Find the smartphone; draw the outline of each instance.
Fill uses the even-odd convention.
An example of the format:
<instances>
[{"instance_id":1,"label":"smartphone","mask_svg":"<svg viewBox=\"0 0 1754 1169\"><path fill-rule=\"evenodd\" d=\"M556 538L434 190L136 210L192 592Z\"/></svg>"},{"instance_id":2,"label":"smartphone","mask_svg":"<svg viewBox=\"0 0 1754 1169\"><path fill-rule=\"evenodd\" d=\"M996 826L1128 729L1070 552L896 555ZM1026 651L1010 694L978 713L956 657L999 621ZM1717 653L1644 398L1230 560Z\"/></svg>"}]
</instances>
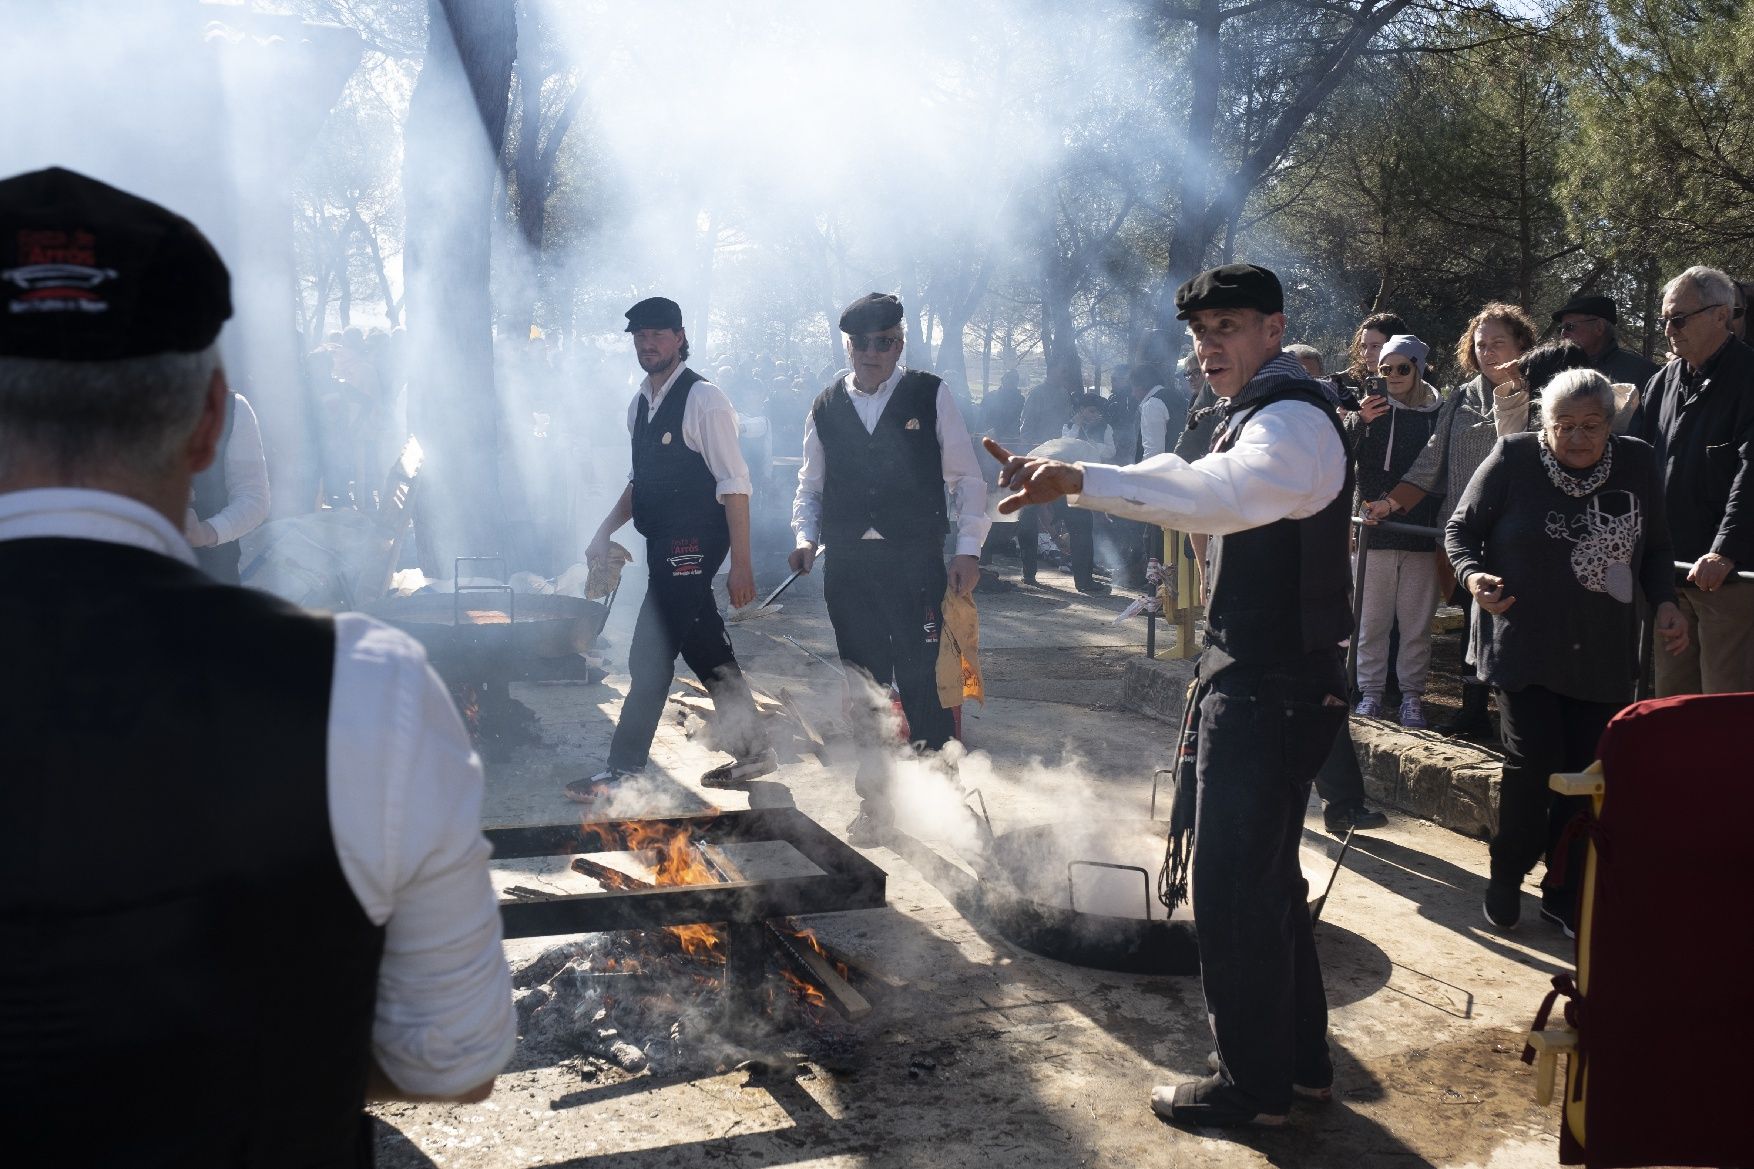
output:
<instances>
[{"instance_id":1,"label":"smartphone","mask_svg":"<svg viewBox=\"0 0 1754 1169\"><path fill-rule=\"evenodd\" d=\"M1367 396L1385 397L1387 393L1387 379L1379 375L1368 375L1363 380Z\"/></svg>"}]
</instances>

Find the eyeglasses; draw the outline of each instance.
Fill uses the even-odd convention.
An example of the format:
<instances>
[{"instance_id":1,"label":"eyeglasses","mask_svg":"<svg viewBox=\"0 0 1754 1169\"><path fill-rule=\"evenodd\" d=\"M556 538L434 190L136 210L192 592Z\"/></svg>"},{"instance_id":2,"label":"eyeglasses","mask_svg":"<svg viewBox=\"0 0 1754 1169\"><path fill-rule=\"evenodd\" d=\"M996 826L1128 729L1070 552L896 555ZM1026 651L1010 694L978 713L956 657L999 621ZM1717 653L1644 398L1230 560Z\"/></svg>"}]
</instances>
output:
<instances>
[{"instance_id":1,"label":"eyeglasses","mask_svg":"<svg viewBox=\"0 0 1754 1169\"><path fill-rule=\"evenodd\" d=\"M890 336L855 336L850 338L850 343L853 349L859 352L874 351L878 353L886 353L902 344L902 339Z\"/></svg>"},{"instance_id":2,"label":"eyeglasses","mask_svg":"<svg viewBox=\"0 0 1754 1169\"><path fill-rule=\"evenodd\" d=\"M1561 324L1558 330L1561 335L1565 335L1583 329L1586 325L1599 324L1604 318L1594 317L1588 317L1580 320L1568 321Z\"/></svg>"},{"instance_id":3,"label":"eyeglasses","mask_svg":"<svg viewBox=\"0 0 1754 1169\"><path fill-rule=\"evenodd\" d=\"M1379 366L1379 373L1388 376L1405 376L1413 372L1415 367L1410 363L1403 363L1393 364L1384 363Z\"/></svg>"},{"instance_id":4,"label":"eyeglasses","mask_svg":"<svg viewBox=\"0 0 1754 1169\"><path fill-rule=\"evenodd\" d=\"M1593 441L1603 435L1608 430L1608 424L1604 422L1590 422L1585 424L1557 423L1553 424L1551 429L1556 436L1561 439L1569 438L1573 433L1581 432L1585 438Z\"/></svg>"},{"instance_id":5,"label":"eyeglasses","mask_svg":"<svg viewBox=\"0 0 1754 1169\"><path fill-rule=\"evenodd\" d=\"M1683 328L1691 318L1712 308L1724 306L1720 303L1711 303L1685 313L1658 317L1656 323L1665 331L1672 327L1677 330Z\"/></svg>"}]
</instances>

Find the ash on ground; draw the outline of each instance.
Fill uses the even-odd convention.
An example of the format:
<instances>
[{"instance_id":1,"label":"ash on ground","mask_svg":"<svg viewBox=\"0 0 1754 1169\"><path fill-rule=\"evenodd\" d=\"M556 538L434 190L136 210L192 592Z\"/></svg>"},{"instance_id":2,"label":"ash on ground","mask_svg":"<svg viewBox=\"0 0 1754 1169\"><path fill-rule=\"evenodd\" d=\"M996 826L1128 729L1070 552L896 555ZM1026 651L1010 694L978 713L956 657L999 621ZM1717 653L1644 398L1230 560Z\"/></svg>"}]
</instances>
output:
<instances>
[{"instance_id":1,"label":"ash on ground","mask_svg":"<svg viewBox=\"0 0 1754 1169\"><path fill-rule=\"evenodd\" d=\"M773 951L767 954L761 982L750 997L753 1008L734 1006L724 987L725 961L721 946L702 947L698 935L655 930L587 935L584 939L551 947L513 971L514 998L519 1020L520 1046L514 1064L527 1067L577 1063L586 1079L714 1073L744 1067L760 1075L780 1056L845 1067L864 1044L865 1024L849 1023L821 1000L821 992L796 977ZM870 994L869 980L859 980L860 993Z\"/></svg>"}]
</instances>

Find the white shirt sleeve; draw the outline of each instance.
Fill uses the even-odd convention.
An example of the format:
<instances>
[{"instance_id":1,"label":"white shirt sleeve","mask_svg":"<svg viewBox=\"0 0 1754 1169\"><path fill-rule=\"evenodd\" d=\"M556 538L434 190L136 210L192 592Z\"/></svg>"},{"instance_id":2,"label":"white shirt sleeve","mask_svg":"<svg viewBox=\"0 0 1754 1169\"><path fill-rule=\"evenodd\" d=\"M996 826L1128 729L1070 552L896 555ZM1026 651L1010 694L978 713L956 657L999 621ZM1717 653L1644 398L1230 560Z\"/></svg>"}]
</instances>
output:
<instances>
[{"instance_id":1,"label":"white shirt sleeve","mask_svg":"<svg viewBox=\"0 0 1754 1169\"><path fill-rule=\"evenodd\" d=\"M1221 535L1257 527L1285 518L1299 519L1314 515L1335 498L1344 483L1346 452L1335 427L1322 411L1305 402L1276 402L1253 414L1230 449L1189 462L1173 454L1162 454L1129 467L1082 463L1084 492L1068 500L1073 505L1186 532Z\"/></svg>"},{"instance_id":2,"label":"white shirt sleeve","mask_svg":"<svg viewBox=\"0 0 1754 1169\"><path fill-rule=\"evenodd\" d=\"M803 459L798 478L798 485L793 505L792 522L796 545L819 544L825 471L825 452L814 426L814 410L806 412L803 448Z\"/></svg>"},{"instance_id":3,"label":"white shirt sleeve","mask_svg":"<svg viewBox=\"0 0 1754 1169\"><path fill-rule=\"evenodd\" d=\"M729 399L719 387L705 380L694 384L690 391L683 418L682 439L689 448L701 454L716 481L716 497L722 503L726 495L750 495L753 491L751 477L740 446L737 414Z\"/></svg>"},{"instance_id":4,"label":"white shirt sleeve","mask_svg":"<svg viewBox=\"0 0 1754 1169\"><path fill-rule=\"evenodd\" d=\"M1151 397L1144 400L1139 407L1139 422L1142 451L1141 461L1165 453L1165 444L1170 418L1168 407L1161 398Z\"/></svg>"},{"instance_id":5,"label":"white shirt sleeve","mask_svg":"<svg viewBox=\"0 0 1754 1169\"><path fill-rule=\"evenodd\" d=\"M386 927L372 1037L373 1055L390 1080L405 1093L452 1096L491 1079L505 1066L515 1047L515 1021L498 909L488 873L489 846L480 830L483 775L449 695L414 640L359 613L336 616L336 655L329 722L328 777L331 821L342 870L369 919Z\"/></svg>"},{"instance_id":6,"label":"white shirt sleeve","mask_svg":"<svg viewBox=\"0 0 1754 1169\"><path fill-rule=\"evenodd\" d=\"M937 436L940 445L942 473L953 500L953 514L957 532L955 555L979 555L992 521L986 513L986 486L966 425L948 386L940 384L937 396ZM806 461L808 465L808 439L806 445Z\"/></svg>"},{"instance_id":7,"label":"white shirt sleeve","mask_svg":"<svg viewBox=\"0 0 1754 1169\"><path fill-rule=\"evenodd\" d=\"M270 508L270 493L268 476L258 421L253 409L241 395L234 394L231 405L235 413L224 457L224 478L227 495L226 505L207 520L215 530L215 543L222 544L237 540L267 520Z\"/></svg>"}]
</instances>

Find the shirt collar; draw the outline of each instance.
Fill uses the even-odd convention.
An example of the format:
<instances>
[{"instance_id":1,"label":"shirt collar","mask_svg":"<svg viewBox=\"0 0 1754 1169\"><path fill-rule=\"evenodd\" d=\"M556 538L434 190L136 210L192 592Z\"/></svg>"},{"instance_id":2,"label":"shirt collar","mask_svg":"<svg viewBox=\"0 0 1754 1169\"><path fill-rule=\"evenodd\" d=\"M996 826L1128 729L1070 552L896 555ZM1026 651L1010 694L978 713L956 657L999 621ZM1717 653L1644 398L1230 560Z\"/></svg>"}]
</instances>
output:
<instances>
[{"instance_id":1,"label":"shirt collar","mask_svg":"<svg viewBox=\"0 0 1754 1169\"><path fill-rule=\"evenodd\" d=\"M40 488L0 494L0 541L33 538L77 538L137 547L195 565L195 555L185 536L163 515L138 500L110 492L76 488Z\"/></svg>"},{"instance_id":2,"label":"shirt collar","mask_svg":"<svg viewBox=\"0 0 1754 1169\"><path fill-rule=\"evenodd\" d=\"M667 393L686 366L684 362L678 361L677 365L662 385L653 389L650 375L643 379L641 385L641 391L653 406Z\"/></svg>"},{"instance_id":3,"label":"shirt collar","mask_svg":"<svg viewBox=\"0 0 1754 1169\"><path fill-rule=\"evenodd\" d=\"M896 385L907 372L905 361L899 361L894 371L873 393L866 395L859 392L855 387L854 374L850 372L845 377L846 384L849 395L868 400L881 397L893 390Z\"/></svg>"}]
</instances>

